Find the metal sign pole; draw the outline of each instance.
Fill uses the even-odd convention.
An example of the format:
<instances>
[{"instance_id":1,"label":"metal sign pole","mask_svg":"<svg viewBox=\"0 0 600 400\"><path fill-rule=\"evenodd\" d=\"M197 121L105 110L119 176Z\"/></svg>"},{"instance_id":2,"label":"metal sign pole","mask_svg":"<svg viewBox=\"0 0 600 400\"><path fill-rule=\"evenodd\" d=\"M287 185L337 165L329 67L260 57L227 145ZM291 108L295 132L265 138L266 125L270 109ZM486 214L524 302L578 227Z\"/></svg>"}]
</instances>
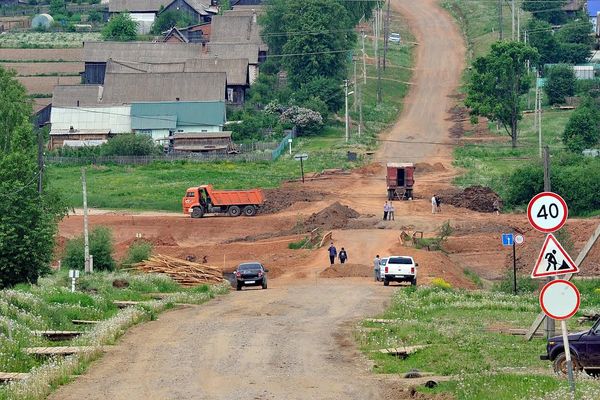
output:
<instances>
[{"instance_id":1,"label":"metal sign pole","mask_svg":"<svg viewBox=\"0 0 600 400\"><path fill-rule=\"evenodd\" d=\"M305 181L304 177L303 164L303 158L300 158L301 170L302 180L303 184Z\"/></svg>"},{"instance_id":2,"label":"metal sign pole","mask_svg":"<svg viewBox=\"0 0 600 400\"><path fill-rule=\"evenodd\" d=\"M513 287L514 295L517 295L517 277L516 258L516 244L514 240L513 241L512 245L513 255Z\"/></svg>"},{"instance_id":3,"label":"metal sign pole","mask_svg":"<svg viewBox=\"0 0 600 400\"><path fill-rule=\"evenodd\" d=\"M564 347L567 365L568 378L573 399L575 396L575 384L574 380L573 367L570 350L570 347L568 339L568 334L565 320L561 320L561 324ZM550 319L552 318L547 318Z\"/></svg>"}]
</instances>

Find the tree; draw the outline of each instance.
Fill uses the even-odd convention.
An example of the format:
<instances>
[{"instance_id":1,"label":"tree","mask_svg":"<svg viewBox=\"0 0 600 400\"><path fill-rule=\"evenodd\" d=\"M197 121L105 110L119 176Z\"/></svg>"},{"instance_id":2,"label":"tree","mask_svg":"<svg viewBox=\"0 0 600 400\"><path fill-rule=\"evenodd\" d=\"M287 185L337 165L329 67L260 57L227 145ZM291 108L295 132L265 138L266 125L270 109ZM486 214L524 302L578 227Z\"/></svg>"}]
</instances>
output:
<instances>
[{"instance_id":1,"label":"tree","mask_svg":"<svg viewBox=\"0 0 600 400\"><path fill-rule=\"evenodd\" d=\"M64 14L66 14L67 8L66 10L66 5L64 0L52 0L50 1L49 10L51 15Z\"/></svg>"},{"instance_id":2,"label":"tree","mask_svg":"<svg viewBox=\"0 0 600 400\"><path fill-rule=\"evenodd\" d=\"M266 12L260 16L259 22L262 27L261 35L269 47L269 52L272 54L282 54L284 45L287 41L286 28L284 17L287 11L289 4L288 0L271 0L266 5ZM272 58L268 60L273 60Z\"/></svg>"},{"instance_id":3,"label":"tree","mask_svg":"<svg viewBox=\"0 0 600 400\"><path fill-rule=\"evenodd\" d=\"M493 43L490 53L486 56L477 58L473 64L473 69L467 87L467 97L465 103L470 109L471 114L485 117L499 122L511 137L513 149L517 144L518 122L521 118L521 106L520 102L521 96L528 91L531 81L526 69L526 59L535 62L538 57L537 51L524 43L518 42L505 42Z\"/></svg>"},{"instance_id":4,"label":"tree","mask_svg":"<svg viewBox=\"0 0 600 400\"><path fill-rule=\"evenodd\" d=\"M0 288L8 287L21 282L36 282L40 275L49 271L58 219L62 216L64 211L58 198L44 188L42 196L37 191L38 174L36 161L37 153L37 143L29 118L32 112L32 108L26 94L25 88L16 80L14 72L9 72L0 67L0 144Z\"/></svg>"},{"instance_id":5,"label":"tree","mask_svg":"<svg viewBox=\"0 0 600 400\"><path fill-rule=\"evenodd\" d=\"M156 145L150 136L141 134L120 134L108 140L108 142L102 145L101 150L102 154L109 156L141 156L156 155L161 153L160 147Z\"/></svg>"},{"instance_id":6,"label":"tree","mask_svg":"<svg viewBox=\"0 0 600 400\"><path fill-rule=\"evenodd\" d=\"M552 24L533 18L528 23L526 29L528 33L528 44L538 50L539 56L539 65L542 66L549 63L557 63L559 60L559 43L555 35L552 34Z\"/></svg>"},{"instance_id":7,"label":"tree","mask_svg":"<svg viewBox=\"0 0 600 400\"><path fill-rule=\"evenodd\" d=\"M88 17L88 21L91 22L99 23L102 22L102 14L99 12L95 10L93 10L89 13Z\"/></svg>"},{"instance_id":8,"label":"tree","mask_svg":"<svg viewBox=\"0 0 600 400\"><path fill-rule=\"evenodd\" d=\"M335 0L307 0L291 2L284 17L284 32L294 32L288 35L287 40L283 46L283 53L288 56L283 58L283 65L288 73L288 79L292 89L297 89L308 82L320 77L333 78L341 81L346 75L347 60L349 52L353 45L354 35L349 28L352 24L345 8Z\"/></svg>"},{"instance_id":9,"label":"tree","mask_svg":"<svg viewBox=\"0 0 600 400\"><path fill-rule=\"evenodd\" d=\"M544 87L545 91L548 96L550 105L551 104L565 103L565 97L572 96L575 94L576 84L576 78L572 66L567 64L560 64L549 68L547 75L547 81Z\"/></svg>"},{"instance_id":10,"label":"tree","mask_svg":"<svg viewBox=\"0 0 600 400\"><path fill-rule=\"evenodd\" d=\"M152 26L151 32L157 35L174 27L183 27L190 26L193 21L191 17L188 13L178 10L168 10L168 11L159 12L158 16Z\"/></svg>"},{"instance_id":11,"label":"tree","mask_svg":"<svg viewBox=\"0 0 600 400\"><path fill-rule=\"evenodd\" d=\"M559 24L565 21L567 18L566 12L561 9L569 0L536 0L534 1L524 1L520 3L523 10L533 13L535 18L549 22L553 24Z\"/></svg>"},{"instance_id":12,"label":"tree","mask_svg":"<svg viewBox=\"0 0 600 400\"><path fill-rule=\"evenodd\" d=\"M107 227L99 226L91 230L89 237L90 254L93 255L93 266L94 270L105 270L110 271L114 270L116 264L113 255L113 243L112 232ZM65 253L62 260L63 264L66 269L83 269L85 253L83 235L68 241L65 249Z\"/></svg>"},{"instance_id":13,"label":"tree","mask_svg":"<svg viewBox=\"0 0 600 400\"><path fill-rule=\"evenodd\" d=\"M102 32L102 35L105 40L126 41L134 41L137 37L137 22L132 20L130 15L127 13L122 13L112 17L108 23L104 28Z\"/></svg>"},{"instance_id":14,"label":"tree","mask_svg":"<svg viewBox=\"0 0 600 400\"><path fill-rule=\"evenodd\" d=\"M591 148L598 145L600 141L600 112L597 105L590 99L586 99L582 103L573 113L569 119L565 128L562 138L563 142L568 149L574 152L580 152L587 148Z\"/></svg>"}]
</instances>

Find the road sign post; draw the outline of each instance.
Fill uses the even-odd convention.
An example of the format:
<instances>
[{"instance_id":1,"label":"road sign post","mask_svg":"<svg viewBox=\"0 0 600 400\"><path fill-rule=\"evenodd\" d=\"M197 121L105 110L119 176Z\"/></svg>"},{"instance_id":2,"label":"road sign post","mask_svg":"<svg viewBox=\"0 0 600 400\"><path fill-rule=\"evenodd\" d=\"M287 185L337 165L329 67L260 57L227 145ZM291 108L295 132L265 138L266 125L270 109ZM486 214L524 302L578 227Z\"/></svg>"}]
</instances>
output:
<instances>
[{"instance_id":1,"label":"road sign post","mask_svg":"<svg viewBox=\"0 0 600 400\"><path fill-rule=\"evenodd\" d=\"M304 176L303 165L303 161L307 159L308 159L308 154L302 153L304 154L298 154L294 156L294 159L300 161L301 171L302 182L304 183L305 181Z\"/></svg>"}]
</instances>

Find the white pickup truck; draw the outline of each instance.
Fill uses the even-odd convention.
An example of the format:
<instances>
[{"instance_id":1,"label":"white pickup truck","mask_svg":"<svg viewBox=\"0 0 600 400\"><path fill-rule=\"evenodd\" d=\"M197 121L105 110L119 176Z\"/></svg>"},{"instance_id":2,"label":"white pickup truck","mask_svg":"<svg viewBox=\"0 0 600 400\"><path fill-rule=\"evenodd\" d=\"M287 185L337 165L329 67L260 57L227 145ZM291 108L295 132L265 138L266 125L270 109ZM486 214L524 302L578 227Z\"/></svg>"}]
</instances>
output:
<instances>
[{"instance_id":1,"label":"white pickup truck","mask_svg":"<svg viewBox=\"0 0 600 400\"><path fill-rule=\"evenodd\" d=\"M411 256L389 256L381 274L383 280L384 286L388 286L390 281L401 282L410 282L414 287L417 283L417 269L418 265Z\"/></svg>"}]
</instances>

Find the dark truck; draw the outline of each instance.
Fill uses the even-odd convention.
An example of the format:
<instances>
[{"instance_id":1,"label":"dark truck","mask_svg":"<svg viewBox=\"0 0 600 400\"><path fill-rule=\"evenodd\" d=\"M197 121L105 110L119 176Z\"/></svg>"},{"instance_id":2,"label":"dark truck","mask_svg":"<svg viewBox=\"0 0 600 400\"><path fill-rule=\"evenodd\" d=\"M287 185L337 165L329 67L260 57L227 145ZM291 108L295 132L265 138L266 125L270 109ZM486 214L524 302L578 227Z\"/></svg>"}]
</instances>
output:
<instances>
[{"instance_id":1,"label":"dark truck","mask_svg":"<svg viewBox=\"0 0 600 400\"><path fill-rule=\"evenodd\" d=\"M583 369L589 375L595 377L600 377L600 320L599 318L590 330L571 334L568 336L571 355L575 372L579 372ZM547 360L552 361L554 370L557 374L566 375L567 371L567 366L563 340L562 336L557 336L549 339L547 345L547 354L539 356L543 360Z\"/></svg>"}]
</instances>

